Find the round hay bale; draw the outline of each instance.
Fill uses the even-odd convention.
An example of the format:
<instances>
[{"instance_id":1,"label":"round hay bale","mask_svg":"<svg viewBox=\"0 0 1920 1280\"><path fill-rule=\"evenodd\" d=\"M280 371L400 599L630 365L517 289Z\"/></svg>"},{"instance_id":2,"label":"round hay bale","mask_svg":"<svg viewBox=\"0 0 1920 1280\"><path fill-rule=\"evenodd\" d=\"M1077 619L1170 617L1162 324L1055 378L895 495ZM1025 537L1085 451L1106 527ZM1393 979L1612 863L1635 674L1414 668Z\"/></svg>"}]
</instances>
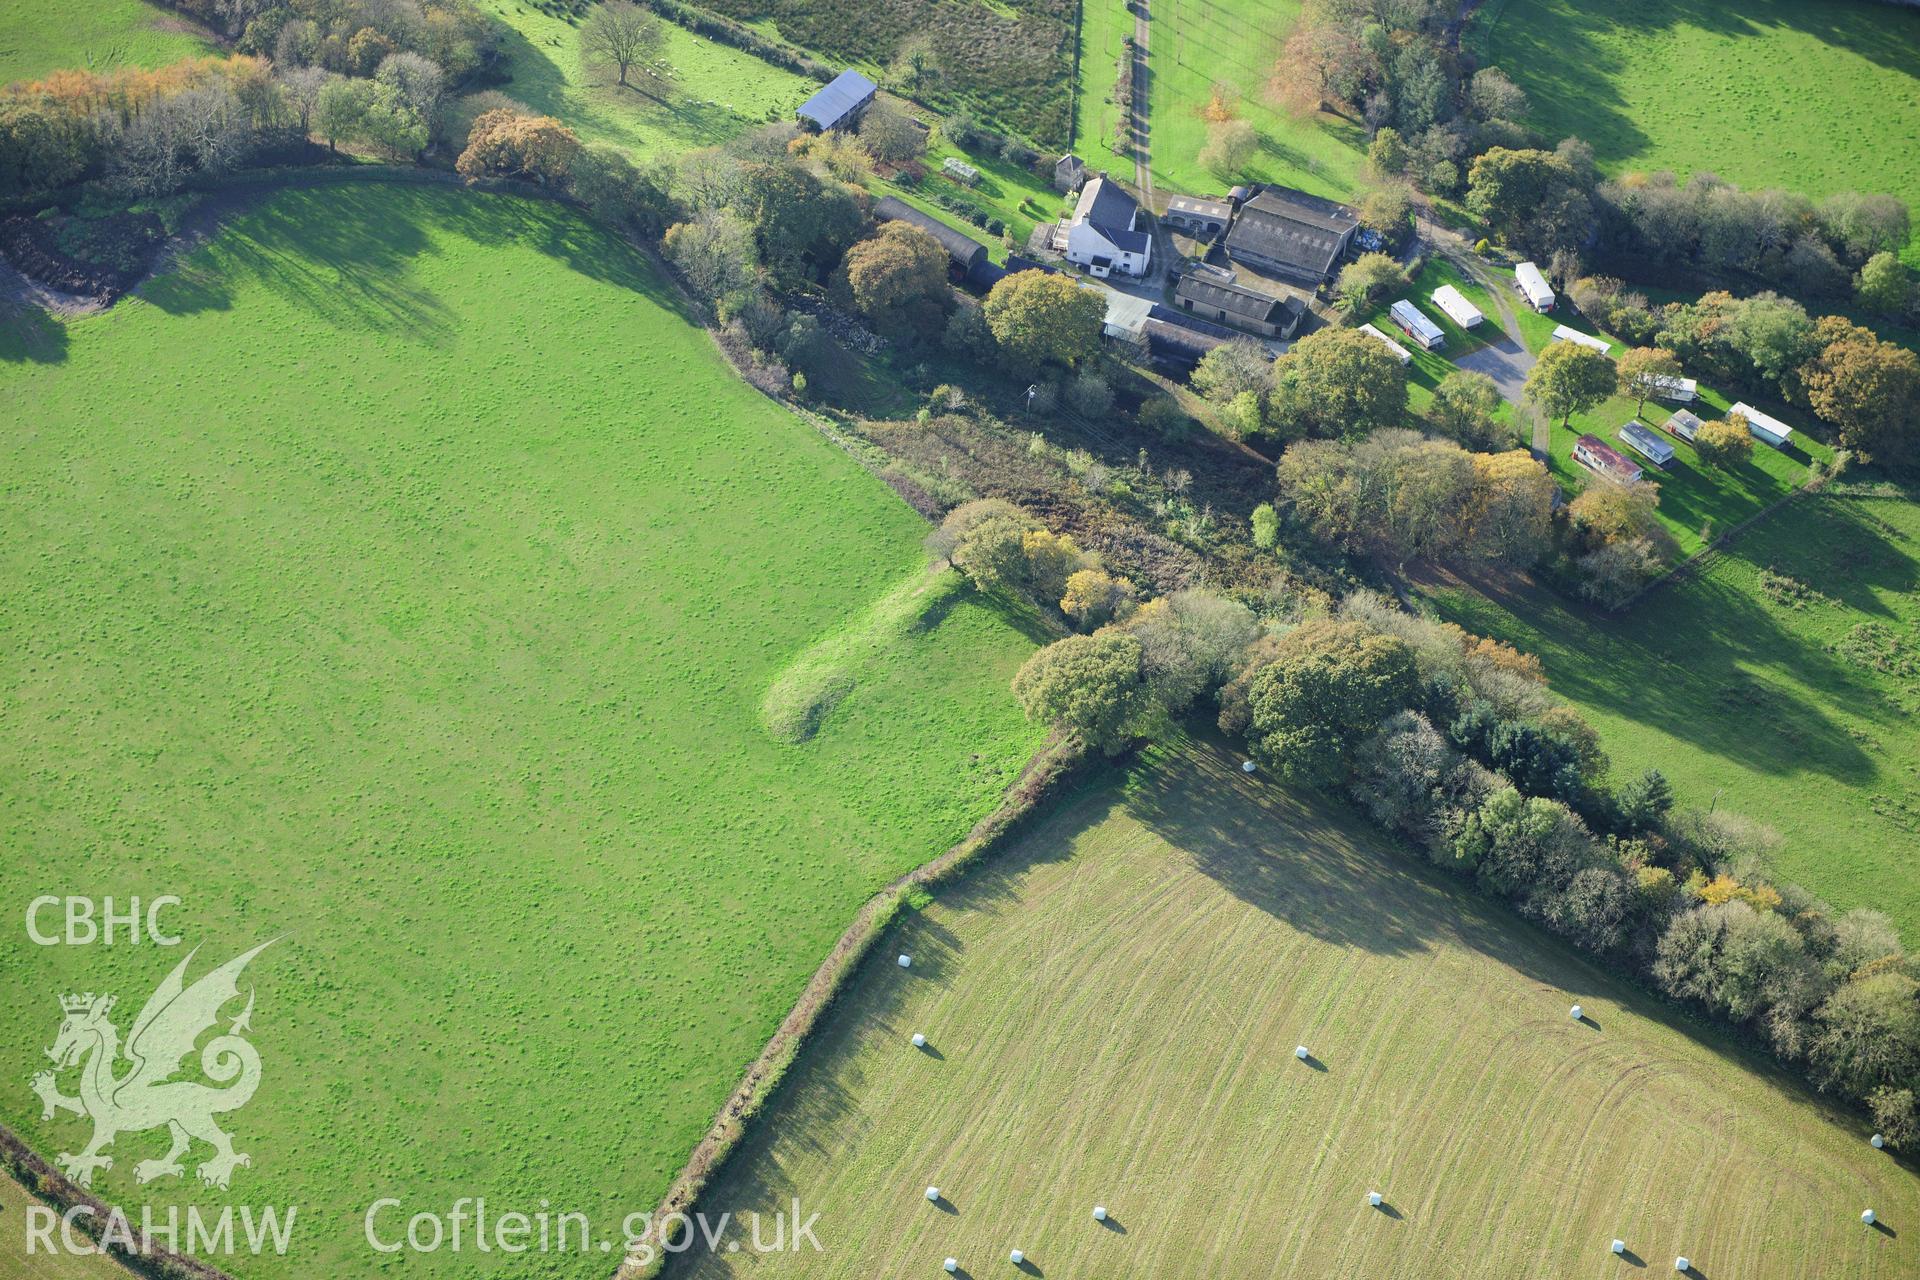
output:
<instances>
[{"instance_id":1,"label":"round hay bale","mask_svg":"<svg viewBox=\"0 0 1920 1280\"><path fill-rule=\"evenodd\" d=\"M1382 1205L1383 1201L1382 1195L1376 1191L1369 1191L1367 1194L1367 1201L1370 1206L1378 1208Z\"/></svg>"},{"instance_id":2,"label":"round hay bale","mask_svg":"<svg viewBox=\"0 0 1920 1280\"><path fill-rule=\"evenodd\" d=\"M1871 1146L1876 1150L1884 1148L1885 1142L1883 1135L1876 1133L1871 1136L1870 1142Z\"/></svg>"},{"instance_id":3,"label":"round hay bale","mask_svg":"<svg viewBox=\"0 0 1920 1280\"><path fill-rule=\"evenodd\" d=\"M1875 1223L1876 1219L1875 1212L1871 1209L1867 1209L1861 1213L1861 1220L1863 1224L1871 1226Z\"/></svg>"},{"instance_id":4,"label":"round hay bale","mask_svg":"<svg viewBox=\"0 0 1920 1280\"><path fill-rule=\"evenodd\" d=\"M898 966L904 969L909 968L912 962L910 955L903 953L898 956L897 961Z\"/></svg>"},{"instance_id":5,"label":"round hay bale","mask_svg":"<svg viewBox=\"0 0 1920 1280\"><path fill-rule=\"evenodd\" d=\"M915 1032L911 1039L913 1046L917 1048L924 1048L926 1044L926 1037L921 1033Z\"/></svg>"},{"instance_id":6,"label":"round hay bale","mask_svg":"<svg viewBox=\"0 0 1920 1280\"><path fill-rule=\"evenodd\" d=\"M1304 1061L1310 1057L1310 1053L1306 1046L1301 1045L1296 1047L1293 1055L1298 1059Z\"/></svg>"},{"instance_id":7,"label":"round hay bale","mask_svg":"<svg viewBox=\"0 0 1920 1280\"><path fill-rule=\"evenodd\" d=\"M1583 1018L1583 1010L1581 1005L1576 1004L1571 1007L1569 1012L1569 1016L1572 1020L1579 1021Z\"/></svg>"},{"instance_id":8,"label":"round hay bale","mask_svg":"<svg viewBox=\"0 0 1920 1280\"><path fill-rule=\"evenodd\" d=\"M1093 1210L1093 1219L1099 1222L1105 1222L1108 1216L1107 1209L1103 1206L1096 1205Z\"/></svg>"},{"instance_id":9,"label":"round hay bale","mask_svg":"<svg viewBox=\"0 0 1920 1280\"><path fill-rule=\"evenodd\" d=\"M1242 767L1243 772L1247 774L1253 774L1256 770L1256 763L1250 759L1243 762Z\"/></svg>"},{"instance_id":10,"label":"round hay bale","mask_svg":"<svg viewBox=\"0 0 1920 1280\"><path fill-rule=\"evenodd\" d=\"M1689 1259L1684 1256L1678 1256L1674 1262L1674 1270L1679 1273L1684 1273L1691 1270L1691 1264Z\"/></svg>"},{"instance_id":11,"label":"round hay bale","mask_svg":"<svg viewBox=\"0 0 1920 1280\"><path fill-rule=\"evenodd\" d=\"M958 1268L958 1264L955 1258L949 1257L944 1260L943 1267L946 1272L951 1273L957 1272Z\"/></svg>"},{"instance_id":12,"label":"round hay bale","mask_svg":"<svg viewBox=\"0 0 1920 1280\"><path fill-rule=\"evenodd\" d=\"M1026 1260L1023 1251L1017 1248L1012 1250L1009 1256L1011 1263L1016 1266L1020 1266Z\"/></svg>"},{"instance_id":13,"label":"round hay bale","mask_svg":"<svg viewBox=\"0 0 1920 1280\"><path fill-rule=\"evenodd\" d=\"M1611 1243L1610 1250L1613 1254L1618 1255L1624 1254L1626 1246L1624 1241L1616 1238Z\"/></svg>"},{"instance_id":14,"label":"round hay bale","mask_svg":"<svg viewBox=\"0 0 1920 1280\"><path fill-rule=\"evenodd\" d=\"M925 1198L930 1202L936 1202L940 1200L941 1194L938 1187L929 1185L925 1191Z\"/></svg>"}]
</instances>

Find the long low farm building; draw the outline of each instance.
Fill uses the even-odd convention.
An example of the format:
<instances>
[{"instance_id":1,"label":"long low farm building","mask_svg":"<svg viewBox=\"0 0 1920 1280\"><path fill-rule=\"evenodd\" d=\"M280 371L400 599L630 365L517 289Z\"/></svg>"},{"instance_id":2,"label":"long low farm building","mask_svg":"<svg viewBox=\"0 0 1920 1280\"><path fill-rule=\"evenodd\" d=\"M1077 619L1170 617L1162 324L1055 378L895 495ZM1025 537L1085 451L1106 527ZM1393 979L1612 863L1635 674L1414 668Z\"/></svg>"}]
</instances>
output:
<instances>
[{"instance_id":1,"label":"long low farm building","mask_svg":"<svg viewBox=\"0 0 1920 1280\"><path fill-rule=\"evenodd\" d=\"M881 221L902 221L918 227L940 243L949 253L951 270L956 278L988 286L994 281L985 274L991 265L985 246L958 229L892 196L885 196L874 203L873 215Z\"/></svg>"},{"instance_id":2,"label":"long low farm building","mask_svg":"<svg viewBox=\"0 0 1920 1280\"><path fill-rule=\"evenodd\" d=\"M1305 313L1305 304L1296 297L1281 298L1236 284L1209 279L1194 272L1180 277L1174 291L1174 300L1179 309L1206 320L1240 327L1268 337L1291 339Z\"/></svg>"}]
</instances>

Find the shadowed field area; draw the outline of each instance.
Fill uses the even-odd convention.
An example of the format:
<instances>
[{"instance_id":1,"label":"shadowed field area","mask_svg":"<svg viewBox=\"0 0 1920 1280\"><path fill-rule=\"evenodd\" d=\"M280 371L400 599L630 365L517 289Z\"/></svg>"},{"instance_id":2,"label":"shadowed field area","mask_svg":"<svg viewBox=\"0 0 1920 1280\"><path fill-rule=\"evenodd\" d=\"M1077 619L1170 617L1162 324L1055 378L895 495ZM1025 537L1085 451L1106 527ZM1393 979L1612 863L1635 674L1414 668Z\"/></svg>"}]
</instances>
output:
<instances>
[{"instance_id":1,"label":"shadowed field area","mask_svg":"<svg viewBox=\"0 0 1920 1280\"><path fill-rule=\"evenodd\" d=\"M868 963L751 1141L703 1202L708 1213L771 1211L797 1197L817 1221L822 1252L688 1254L673 1276L934 1275L947 1255L974 1277L1010 1272L1009 1251L1022 1249L1028 1275L1483 1277L1651 1275L1685 1253L1709 1277L1894 1277L1914 1274L1920 1180L1868 1146L1865 1132L1722 1038L1692 1035L1673 1015L1342 818L1239 773L1237 758L1204 743L1154 755L1123 786L1090 787L896 932ZM1864 1229L1858 1214L1871 1204L1889 1229ZM1623 1261L1607 1254L1616 1235L1631 1251Z\"/></svg>"},{"instance_id":2,"label":"shadowed field area","mask_svg":"<svg viewBox=\"0 0 1920 1280\"><path fill-rule=\"evenodd\" d=\"M1920 11L1870 0L1758 0L1736 4L1720 0L1620 0L1599 6L1574 0L1492 0L1468 28L1468 42L1525 88L1534 105L1533 123L1551 139L1574 134L1590 142L1607 171L1671 169L1680 174L1706 171L1751 188L1777 186L1818 197L1840 191L1884 192L1920 202Z\"/></svg>"},{"instance_id":3,"label":"shadowed field area","mask_svg":"<svg viewBox=\"0 0 1920 1280\"><path fill-rule=\"evenodd\" d=\"M1536 589L1488 583L1427 593L1440 614L1480 634L1497 636L1541 656L1554 691L1574 702L1597 728L1621 778L1655 766L1670 778L1683 804L1723 807L1772 824L1785 836L1778 871L1842 907L1869 906L1889 912L1908 939L1920 937L1920 695L1920 510L1910 498L1822 496L1798 499L1744 535L1698 576L1652 594L1623 616L1607 616Z\"/></svg>"}]
</instances>

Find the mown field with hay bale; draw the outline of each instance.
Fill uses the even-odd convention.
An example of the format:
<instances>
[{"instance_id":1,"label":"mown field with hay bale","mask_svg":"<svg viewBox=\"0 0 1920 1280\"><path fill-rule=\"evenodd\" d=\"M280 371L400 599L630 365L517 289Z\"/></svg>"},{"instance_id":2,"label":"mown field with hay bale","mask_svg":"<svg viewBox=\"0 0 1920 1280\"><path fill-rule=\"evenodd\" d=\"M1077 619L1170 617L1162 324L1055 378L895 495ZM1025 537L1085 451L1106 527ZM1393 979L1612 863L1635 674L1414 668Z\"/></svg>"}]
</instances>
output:
<instances>
[{"instance_id":1,"label":"mown field with hay bale","mask_svg":"<svg viewBox=\"0 0 1920 1280\"><path fill-rule=\"evenodd\" d=\"M165 1149L164 1134L123 1134L95 1190L155 1203L299 1205L295 1251L236 1263L245 1280L374 1274L399 1262L369 1253L361 1218L377 1197L443 1210L464 1195L531 1212L543 1201L586 1215L617 1244L622 1215L650 1207L858 906L884 882L946 849L992 808L1040 740L1006 690L1033 642L971 592L894 593L928 580L922 519L817 431L740 381L641 254L553 203L428 187L354 184L281 192L247 210L177 268L99 316L0 329L4 548L0 550L0 898L20 904L45 891L181 897L167 924L202 949L194 971L280 937L252 967L252 1038L266 1064L259 1093L229 1124L251 1161L224 1194L187 1179L136 1186L134 1164ZM25 1082L59 1029L63 991L112 991L130 1020L179 957L149 947L40 947L13 943L0 1030L13 1087L0 1091L0 1120L45 1154L80 1149L84 1120L43 1118ZM408 1274L598 1277L611 1268L601 1252L485 1257L407 1255ZM807 734L777 738L762 719L768 693L804 657Z\"/></svg>"},{"instance_id":2,"label":"mown field with hay bale","mask_svg":"<svg viewBox=\"0 0 1920 1280\"><path fill-rule=\"evenodd\" d=\"M973 1277L1011 1272L1010 1250L1023 1250L1026 1275L1485 1277L1655 1274L1685 1254L1704 1277L1912 1276L1920 1179L1868 1144L1866 1131L1734 1044L1691 1025L1343 817L1239 772L1239 758L1203 741L1151 752L1120 785L1091 785L896 930L860 972L752 1139L708 1191L708 1212L769 1212L797 1198L817 1220L821 1252L686 1254L670 1277L936 1275L947 1256ZM1871 1206L1887 1230L1861 1226Z\"/></svg>"},{"instance_id":3,"label":"mown field with hay bale","mask_svg":"<svg viewBox=\"0 0 1920 1280\"><path fill-rule=\"evenodd\" d=\"M1426 594L1439 614L1481 634L1494 634L1540 656L1554 691L1572 701L1595 726L1621 777L1657 767L1673 782L1681 804L1719 806L1776 826L1784 840L1775 858L1780 872L1844 909L1863 905L1888 912L1908 939L1920 935L1920 571L1920 504L1897 494L1802 496L1744 534L1696 576L1651 594L1623 615L1608 616L1522 584L1438 585Z\"/></svg>"},{"instance_id":4,"label":"mown field with hay bale","mask_svg":"<svg viewBox=\"0 0 1920 1280\"><path fill-rule=\"evenodd\" d=\"M1920 203L1920 10L1871 0L1766 0L1737 4L1695 0L1622 0L1599 7L1574 0L1490 0L1468 27L1467 42L1482 59L1506 70L1533 101L1533 124L1551 139L1574 134L1590 143L1605 170L1709 172L1748 188L1775 186L1817 197L1843 191L1882 192Z\"/></svg>"}]
</instances>

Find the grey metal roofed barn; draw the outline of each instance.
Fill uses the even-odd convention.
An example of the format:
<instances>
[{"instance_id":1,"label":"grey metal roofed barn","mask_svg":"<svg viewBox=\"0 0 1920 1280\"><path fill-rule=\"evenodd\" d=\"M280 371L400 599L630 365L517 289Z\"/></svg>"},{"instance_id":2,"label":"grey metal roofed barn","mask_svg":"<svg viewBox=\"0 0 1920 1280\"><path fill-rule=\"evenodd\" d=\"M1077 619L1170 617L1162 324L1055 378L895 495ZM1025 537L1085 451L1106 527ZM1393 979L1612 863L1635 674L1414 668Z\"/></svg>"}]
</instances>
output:
<instances>
[{"instance_id":1,"label":"grey metal roofed barn","mask_svg":"<svg viewBox=\"0 0 1920 1280\"><path fill-rule=\"evenodd\" d=\"M1359 225L1357 216L1343 205L1286 188L1266 188L1241 206L1224 243L1229 257L1307 284L1318 285L1328 279Z\"/></svg>"},{"instance_id":2,"label":"grey metal roofed barn","mask_svg":"<svg viewBox=\"0 0 1920 1280\"><path fill-rule=\"evenodd\" d=\"M874 98L877 90L876 84L858 71L846 70L810 97L798 109L797 115L823 131L841 128L853 123Z\"/></svg>"}]
</instances>

